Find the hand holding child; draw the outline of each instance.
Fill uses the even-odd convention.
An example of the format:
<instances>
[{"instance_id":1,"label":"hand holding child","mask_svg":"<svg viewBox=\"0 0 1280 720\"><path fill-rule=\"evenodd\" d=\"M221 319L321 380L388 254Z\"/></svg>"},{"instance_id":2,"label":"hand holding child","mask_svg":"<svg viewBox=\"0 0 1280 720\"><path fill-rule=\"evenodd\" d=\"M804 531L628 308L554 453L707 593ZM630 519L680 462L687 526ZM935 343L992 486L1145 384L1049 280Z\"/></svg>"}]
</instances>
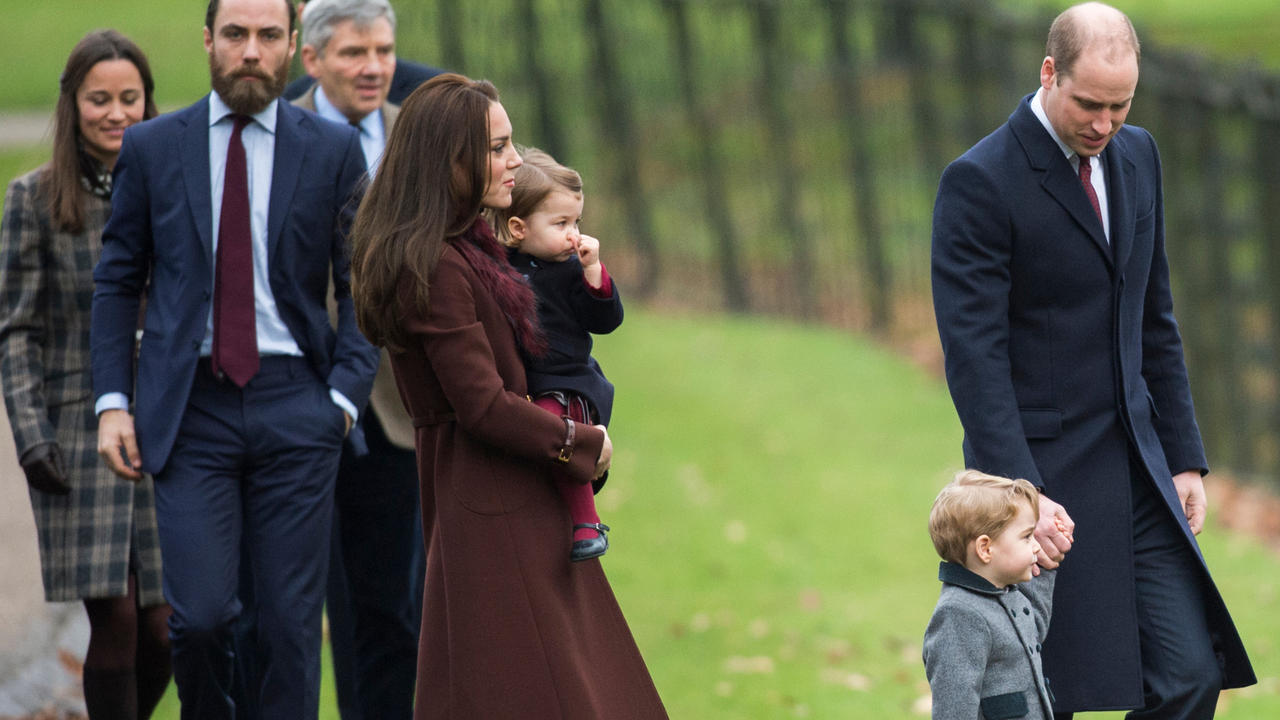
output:
<instances>
[{"instance_id":1,"label":"hand holding child","mask_svg":"<svg viewBox=\"0 0 1280 720\"><path fill-rule=\"evenodd\" d=\"M597 238L583 234L580 238L577 247L577 251L587 282L594 288L600 288L603 283L602 267L600 263L599 249L600 245Z\"/></svg>"}]
</instances>

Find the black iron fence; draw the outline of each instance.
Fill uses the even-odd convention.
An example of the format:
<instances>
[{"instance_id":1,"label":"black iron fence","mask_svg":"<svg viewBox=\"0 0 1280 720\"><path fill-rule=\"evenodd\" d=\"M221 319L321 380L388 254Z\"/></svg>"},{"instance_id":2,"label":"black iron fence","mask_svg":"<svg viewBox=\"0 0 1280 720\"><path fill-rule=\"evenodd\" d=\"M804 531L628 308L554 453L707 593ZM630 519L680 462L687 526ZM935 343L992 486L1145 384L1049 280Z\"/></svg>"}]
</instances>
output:
<instances>
[{"instance_id":1,"label":"black iron fence","mask_svg":"<svg viewBox=\"0 0 1280 720\"><path fill-rule=\"evenodd\" d=\"M520 141L541 147L582 172L587 183L586 228L602 238L604 259L631 297L744 312L780 314L875 333L937 360L929 291L930 216L937 179L948 162L1003 122L1022 96L1035 90L1051 13L1013 14L988 0L416 0L399 0L401 54L495 81L502 93ZM1199 414L1213 462L1244 475L1280 478L1280 79L1249 68L1226 68L1146 43L1132 122L1153 132L1164 156L1169 255Z\"/></svg>"}]
</instances>

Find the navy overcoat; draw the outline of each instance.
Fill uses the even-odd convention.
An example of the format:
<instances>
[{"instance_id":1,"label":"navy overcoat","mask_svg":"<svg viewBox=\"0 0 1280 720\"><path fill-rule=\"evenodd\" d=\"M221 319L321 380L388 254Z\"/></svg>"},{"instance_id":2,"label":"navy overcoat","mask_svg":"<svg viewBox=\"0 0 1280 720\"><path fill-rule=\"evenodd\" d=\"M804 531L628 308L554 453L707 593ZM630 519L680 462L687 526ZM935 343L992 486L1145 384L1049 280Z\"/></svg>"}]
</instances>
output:
<instances>
[{"instance_id":1,"label":"navy overcoat","mask_svg":"<svg viewBox=\"0 0 1280 720\"><path fill-rule=\"evenodd\" d=\"M1203 567L1203 559L1180 505L1171 476L1187 470L1208 468L1196 422L1178 328L1173 315L1165 245L1160 161L1154 139L1143 129L1124 126L1103 152L1111 228L1110 244L1070 162L1033 113L1027 96L1003 126L951 164L943 174L935 207L932 244L933 295L948 382L965 434L963 448L966 465L993 474L1029 480L1066 508L1076 523L1076 542L1058 577L1053 620L1042 658L1060 712L1142 707L1143 691L1131 548L1130 454L1146 467ZM1230 616L1206 569L1204 587L1209 627L1228 688L1253 684L1254 674Z\"/></svg>"}]
</instances>

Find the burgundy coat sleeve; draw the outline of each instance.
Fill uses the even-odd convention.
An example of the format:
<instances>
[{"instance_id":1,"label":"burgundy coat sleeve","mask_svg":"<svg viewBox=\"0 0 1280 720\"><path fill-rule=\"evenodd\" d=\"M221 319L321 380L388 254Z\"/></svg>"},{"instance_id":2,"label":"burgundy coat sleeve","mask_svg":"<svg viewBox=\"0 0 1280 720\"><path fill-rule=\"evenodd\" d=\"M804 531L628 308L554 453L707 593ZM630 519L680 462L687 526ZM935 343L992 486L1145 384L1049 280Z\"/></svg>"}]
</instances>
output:
<instances>
[{"instance_id":1,"label":"burgundy coat sleeve","mask_svg":"<svg viewBox=\"0 0 1280 720\"><path fill-rule=\"evenodd\" d=\"M455 414L458 426L473 437L504 452L550 464L576 483L590 482L603 445L604 433L595 427L577 423L575 431L575 448L569 463L558 461L566 440L566 422L533 404L525 395L514 392L499 372L489 332L509 332L505 320L463 259L450 249L444 253L431 283L430 308L426 318L409 319L408 332L421 339L423 349ZM500 323L501 327L485 327Z\"/></svg>"}]
</instances>

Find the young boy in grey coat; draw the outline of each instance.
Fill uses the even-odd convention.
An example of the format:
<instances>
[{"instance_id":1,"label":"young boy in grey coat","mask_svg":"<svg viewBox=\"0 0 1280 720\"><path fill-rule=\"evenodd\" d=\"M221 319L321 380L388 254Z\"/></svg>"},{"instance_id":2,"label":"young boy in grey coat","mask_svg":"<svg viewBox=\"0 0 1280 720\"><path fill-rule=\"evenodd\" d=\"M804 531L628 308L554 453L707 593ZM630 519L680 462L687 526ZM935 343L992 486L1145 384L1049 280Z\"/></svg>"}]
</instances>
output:
<instances>
[{"instance_id":1,"label":"young boy in grey coat","mask_svg":"<svg viewBox=\"0 0 1280 720\"><path fill-rule=\"evenodd\" d=\"M1055 572L1034 569L1040 548L1033 535L1039 513L1039 494L1027 480L1011 480L968 470L960 473L936 498L928 525L935 548L943 559L938 576L944 587L924 637L923 654L932 694L933 720L1002 720L1013 718L1053 720L1049 687L1041 668L1040 646L1049 628Z\"/></svg>"}]
</instances>

